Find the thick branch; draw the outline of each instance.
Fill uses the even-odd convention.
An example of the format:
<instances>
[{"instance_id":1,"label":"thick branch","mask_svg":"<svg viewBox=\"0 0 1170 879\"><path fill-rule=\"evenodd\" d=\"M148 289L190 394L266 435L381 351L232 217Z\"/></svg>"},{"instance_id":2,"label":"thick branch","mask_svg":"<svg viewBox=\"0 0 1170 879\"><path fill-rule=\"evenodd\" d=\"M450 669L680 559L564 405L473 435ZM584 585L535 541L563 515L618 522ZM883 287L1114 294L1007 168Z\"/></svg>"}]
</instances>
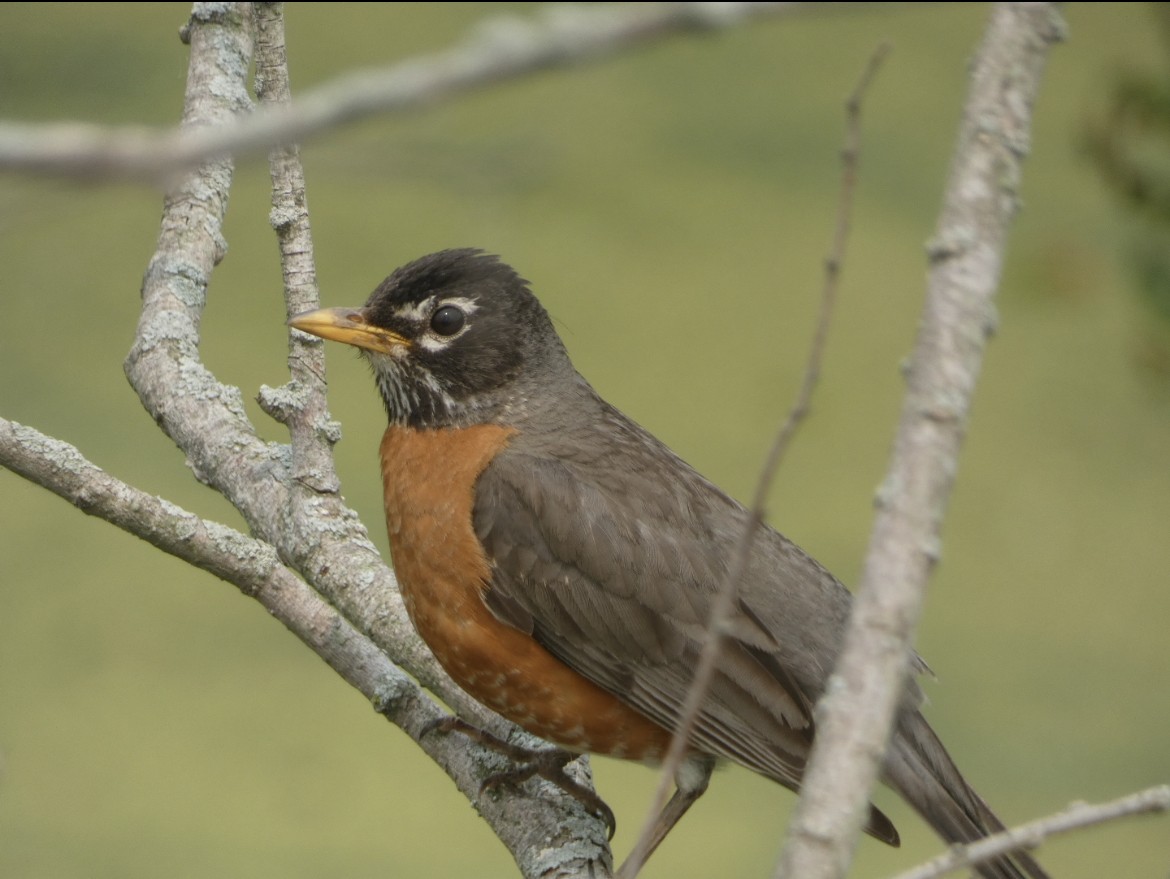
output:
<instances>
[{"instance_id":1,"label":"thick branch","mask_svg":"<svg viewBox=\"0 0 1170 879\"><path fill-rule=\"evenodd\" d=\"M406 61L386 68L349 74L304 94L295 103L270 107L248 116L223 118L196 130L185 124L179 130L152 131L141 128L108 128L78 123L26 124L11 122L0 124L0 170L18 170L67 176L158 180L220 156L260 153L375 114L408 111L488 85L556 67L587 62L678 34L731 26L758 16L795 12L817 4L782 2L681 3L589 5L567 4L550 6L534 19L497 15L480 23L461 44L432 56Z\"/></svg>"},{"instance_id":2,"label":"thick branch","mask_svg":"<svg viewBox=\"0 0 1170 879\"><path fill-rule=\"evenodd\" d=\"M927 298L908 378L908 388L888 476L878 498L879 509L844 649L821 706L816 741L778 876L805 879L843 876L847 870L908 672L911 644L927 579L939 555L941 523L986 342L994 323L994 297L1002 267L1008 227L1017 209L1022 160L1027 151L1032 106L1049 46L1063 31L1054 4L999 4L994 8L985 38L973 65L972 81L931 258Z\"/></svg>"},{"instance_id":3,"label":"thick branch","mask_svg":"<svg viewBox=\"0 0 1170 879\"><path fill-rule=\"evenodd\" d=\"M185 453L197 478L221 492L241 511L253 532L276 547L283 558L305 573L327 597L343 596L333 604L384 648L416 643L392 579L353 511L322 500L312 535L295 532L291 520L291 455L288 447L260 441L244 413L239 389L219 383L203 365L198 352L199 326L211 273L226 247L221 234L232 170L229 162L205 164L166 197L158 248L143 279L143 306L135 341L125 364L127 375L149 413ZM246 4L236 4L229 18L202 17L204 7L197 5L190 32L192 51L184 124L190 126L214 124L250 107L245 81L251 53ZM420 645L390 653L394 659L455 704L471 703L445 677Z\"/></svg>"},{"instance_id":4,"label":"thick branch","mask_svg":"<svg viewBox=\"0 0 1170 879\"><path fill-rule=\"evenodd\" d=\"M101 518L167 552L236 586L243 593L254 598L360 691L376 702L380 710L418 739L418 731L441 712L427 700L419 698L416 685L299 578L283 566L271 546L218 523L208 521L116 479L86 459L75 447L20 424L0 418L0 465L53 492L87 514ZM449 763L458 749L427 741L439 761Z\"/></svg>"},{"instance_id":5,"label":"thick branch","mask_svg":"<svg viewBox=\"0 0 1170 879\"><path fill-rule=\"evenodd\" d=\"M376 710L401 728L448 773L470 799L476 798L484 770L481 759L469 751L460 739L424 733L430 723L444 716L442 710L371 642L282 563L271 546L218 523L211 522L116 479L86 459L75 447L20 424L0 418L0 465L58 495L87 514L103 519L171 554L230 583L263 605L267 610L374 704Z\"/></svg>"}]
</instances>

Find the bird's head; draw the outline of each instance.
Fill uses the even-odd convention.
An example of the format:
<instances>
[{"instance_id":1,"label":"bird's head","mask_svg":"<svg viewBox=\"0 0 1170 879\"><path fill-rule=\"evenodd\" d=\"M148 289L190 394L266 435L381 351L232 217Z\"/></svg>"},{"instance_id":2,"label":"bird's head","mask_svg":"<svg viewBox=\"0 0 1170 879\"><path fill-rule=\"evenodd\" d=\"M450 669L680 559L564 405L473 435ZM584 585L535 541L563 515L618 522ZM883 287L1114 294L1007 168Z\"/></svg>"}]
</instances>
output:
<instances>
[{"instance_id":1,"label":"bird's head","mask_svg":"<svg viewBox=\"0 0 1170 879\"><path fill-rule=\"evenodd\" d=\"M533 391L574 373L550 319L522 277L496 257L474 249L456 249L430 254L398 268L376 288L363 307L321 309L294 316L288 325L304 332L356 346L370 363L391 423L421 428L451 427L521 418Z\"/></svg>"}]
</instances>

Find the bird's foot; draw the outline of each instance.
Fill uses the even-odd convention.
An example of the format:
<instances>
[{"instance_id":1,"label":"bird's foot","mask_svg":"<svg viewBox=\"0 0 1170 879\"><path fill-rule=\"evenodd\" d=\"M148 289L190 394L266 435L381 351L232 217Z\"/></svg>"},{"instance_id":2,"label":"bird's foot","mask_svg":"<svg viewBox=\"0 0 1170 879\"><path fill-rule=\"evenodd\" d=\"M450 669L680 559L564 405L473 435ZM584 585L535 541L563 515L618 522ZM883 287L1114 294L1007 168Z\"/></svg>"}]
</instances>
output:
<instances>
[{"instance_id":1,"label":"bird's foot","mask_svg":"<svg viewBox=\"0 0 1170 879\"><path fill-rule=\"evenodd\" d=\"M458 732L519 764L511 769L491 775L481 783L480 793L506 786L516 786L536 776L548 781L579 801L589 811L601 819L607 827L608 839L612 840L616 829L616 819L611 809L594 791L576 781L567 774L565 766L577 756L558 748L530 749L511 744L454 716L448 716L429 723L423 731L423 736L433 731L445 733Z\"/></svg>"}]
</instances>

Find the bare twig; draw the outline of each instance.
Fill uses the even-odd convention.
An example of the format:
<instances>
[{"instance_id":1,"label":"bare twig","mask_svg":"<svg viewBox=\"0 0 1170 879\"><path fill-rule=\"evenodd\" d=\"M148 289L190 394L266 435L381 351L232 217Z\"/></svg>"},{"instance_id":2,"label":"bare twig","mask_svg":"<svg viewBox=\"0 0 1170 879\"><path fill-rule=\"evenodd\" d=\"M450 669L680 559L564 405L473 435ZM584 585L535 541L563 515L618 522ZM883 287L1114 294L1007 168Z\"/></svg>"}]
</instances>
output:
<instances>
[{"instance_id":1,"label":"bare twig","mask_svg":"<svg viewBox=\"0 0 1170 879\"><path fill-rule=\"evenodd\" d=\"M993 324L993 300L1001 270L1008 226L1016 211L1022 159L1027 151L1031 109L1049 46L1063 32L1054 4L997 4L972 70L972 81L936 238L930 249L931 267L926 305L908 377L909 384L888 477L878 498L879 508L843 651L819 709L818 730L803 789L777 875L813 879L843 876L847 870L906 679L914 629L918 619L926 580L938 557L941 522L986 341Z\"/></svg>"},{"instance_id":2,"label":"bare twig","mask_svg":"<svg viewBox=\"0 0 1170 879\"><path fill-rule=\"evenodd\" d=\"M971 866L1020 848L1035 848L1049 837L1140 814L1170 811L1170 786L1164 785L1151 788L1102 804L1075 803L1063 811L1002 832L970 844L953 846L945 853L915 868L897 875L893 879L934 879Z\"/></svg>"},{"instance_id":3,"label":"bare twig","mask_svg":"<svg viewBox=\"0 0 1170 879\"><path fill-rule=\"evenodd\" d=\"M301 522L317 495L337 495L340 486L330 450L339 437L339 428L329 415L325 391L325 359L323 347L302 334L290 333L288 364L292 381L282 389L262 388L258 401L266 412L289 428L292 448L292 501L296 506L291 523ZM272 193L271 225L276 233L280 252L287 318L319 306L319 294L303 167L297 145L275 147L269 158ZM291 101L284 28L283 3L255 3L256 63L255 89L262 108L287 107Z\"/></svg>"},{"instance_id":4,"label":"bare twig","mask_svg":"<svg viewBox=\"0 0 1170 879\"><path fill-rule=\"evenodd\" d=\"M348 74L304 94L295 103L266 107L253 115L221 120L214 126L157 131L137 127L111 128L79 123L38 124L7 122L0 124L0 169L89 178L117 178L156 181L211 159L260 153L375 114L409 111L492 84L555 67L587 62L675 35L733 26L753 18L796 12L826 4L790 2L683 2L675 3L590 5L560 4L547 7L534 19L498 14L480 23L462 43L430 57L414 59L384 68Z\"/></svg>"},{"instance_id":5,"label":"bare twig","mask_svg":"<svg viewBox=\"0 0 1170 879\"><path fill-rule=\"evenodd\" d=\"M688 741L713 678L731 613L738 594L738 587L750 559L752 543L764 518L767 495L792 438L809 411L813 393L818 382L848 239L859 154L861 101L889 49L884 43L873 54L846 104L846 133L842 154L842 174L834 237L826 261L819 313L801 387L797 397L775 437L756 485L748 521L734 549L728 573L713 603L706 641L660 773L659 782L638 839L622 869L622 879L634 879L645 860L658 817L666 803L677 771L685 755Z\"/></svg>"}]
</instances>

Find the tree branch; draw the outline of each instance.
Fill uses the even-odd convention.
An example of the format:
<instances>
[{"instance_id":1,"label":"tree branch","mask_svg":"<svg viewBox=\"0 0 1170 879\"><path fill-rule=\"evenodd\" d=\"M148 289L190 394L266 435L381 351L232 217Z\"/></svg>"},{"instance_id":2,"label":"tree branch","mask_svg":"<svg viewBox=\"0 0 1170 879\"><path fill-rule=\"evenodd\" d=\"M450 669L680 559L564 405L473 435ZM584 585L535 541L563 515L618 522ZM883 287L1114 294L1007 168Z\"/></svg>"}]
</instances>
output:
<instances>
[{"instance_id":1,"label":"tree branch","mask_svg":"<svg viewBox=\"0 0 1170 879\"><path fill-rule=\"evenodd\" d=\"M0 418L0 465L63 498L88 515L96 516L231 584L261 604L353 686L374 702L376 709L419 741L420 730L442 713L400 669L281 562L271 546L218 523L209 521L116 479L85 458L75 447L20 424ZM419 744L454 777L471 774L460 748L446 744L441 737L429 736Z\"/></svg>"},{"instance_id":2,"label":"tree branch","mask_svg":"<svg viewBox=\"0 0 1170 879\"><path fill-rule=\"evenodd\" d=\"M936 879L949 873L981 863L1014 850L1036 848L1048 837L1140 814L1170 811L1170 786L1164 785L1147 789L1110 802L1095 805L1076 803L1063 811L1002 832L967 845L955 845L942 855L915 868L897 875L893 879Z\"/></svg>"},{"instance_id":3,"label":"tree branch","mask_svg":"<svg viewBox=\"0 0 1170 879\"><path fill-rule=\"evenodd\" d=\"M931 266L924 312L908 376L908 386L890 469L877 500L879 508L843 651L819 709L818 731L799 804L776 875L812 879L844 876L850 861L908 672L912 641L928 576L939 556L941 523L986 342L994 324L994 296L1002 268L1008 227L1017 210L1022 161L1027 151L1031 111L1049 46L1061 36L1062 25L1054 4L997 4L977 57L937 234L930 248Z\"/></svg>"},{"instance_id":4,"label":"tree branch","mask_svg":"<svg viewBox=\"0 0 1170 879\"><path fill-rule=\"evenodd\" d=\"M75 447L0 417L0 465L57 494L87 514L97 516L167 552L234 585L263 606L373 704L375 710L406 732L455 782L469 800L480 801L479 786L484 776L500 769L500 759L485 758L483 749L470 749L463 739L425 733L445 713L370 640L281 563L271 545L200 517L116 479L86 459ZM581 820L574 799L557 799L542 789L540 799L509 798L476 803L493 828L502 825L504 842L512 846L526 877L608 876L609 853L601 830L600 841L591 833L595 819ZM531 850L555 849L537 856ZM569 838L564 829L579 831ZM548 841L560 835L555 847Z\"/></svg>"},{"instance_id":5,"label":"tree branch","mask_svg":"<svg viewBox=\"0 0 1170 879\"><path fill-rule=\"evenodd\" d=\"M211 273L224 252L222 225L232 173L230 160L210 162L183 180L165 199L161 235L143 283L143 308L134 344L125 364L127 375L149 413L186 454L196 478L221 492L238 508L256 536L271 544L284 562L300 571L327 600L392 659L459 712L503 737L513 729L453 684L412 630L395 583L355 514L341 500L332 467L316 452L294 459L288 447L262 442L245 416L239 389L219 383L199 358L199 326ZM481 797L478 783L500 766L496 756L474 749L474 768L457 782L530 876L607 874L610 861L603 828L581 805L549 784L532 782L542 796ZM188 30L191 54L183 129L219 124L251 108L245 82L252 48L249 4L197 4ZM309 448L316 432L328 443L338 435L323 405L311 412L297 442ZM301 393L295 384L289 392L267 390L262 396L268 412L290 411ZM304 264L285 272L300 277L294 288L303 291L313 284ZM564 834L571 827L577 847L549 843ZM522 735L526 745L539 745L538 740ZM312 375L311 364L299 374Z\"/></svg>"},{"instance_id":6,"label":"tree branch","mask_svg":"<svg viewBox=\"0 0 1170 879\"><path fill-rule=\"evenodd\" d=\"M0 123L0 170L25 171L61 176L158 181L208 160L259 153L278 145L300 142L316 134L372 115L414 110L483 87L557 67L589 62L672 36L733 26L757 17L792 13L830 4L787 2L683 2L675 3L590 5L552 4L533 19L498 14L480 23L462 43L428 57L413 59L384 68L348 74L306 93L295 102L269 106L247 116L221 118L196 130L186 124L175 130L151 131L142 127L110 128L79 123L34 124L11 122Z\"/></svg>"}]
</instances>

